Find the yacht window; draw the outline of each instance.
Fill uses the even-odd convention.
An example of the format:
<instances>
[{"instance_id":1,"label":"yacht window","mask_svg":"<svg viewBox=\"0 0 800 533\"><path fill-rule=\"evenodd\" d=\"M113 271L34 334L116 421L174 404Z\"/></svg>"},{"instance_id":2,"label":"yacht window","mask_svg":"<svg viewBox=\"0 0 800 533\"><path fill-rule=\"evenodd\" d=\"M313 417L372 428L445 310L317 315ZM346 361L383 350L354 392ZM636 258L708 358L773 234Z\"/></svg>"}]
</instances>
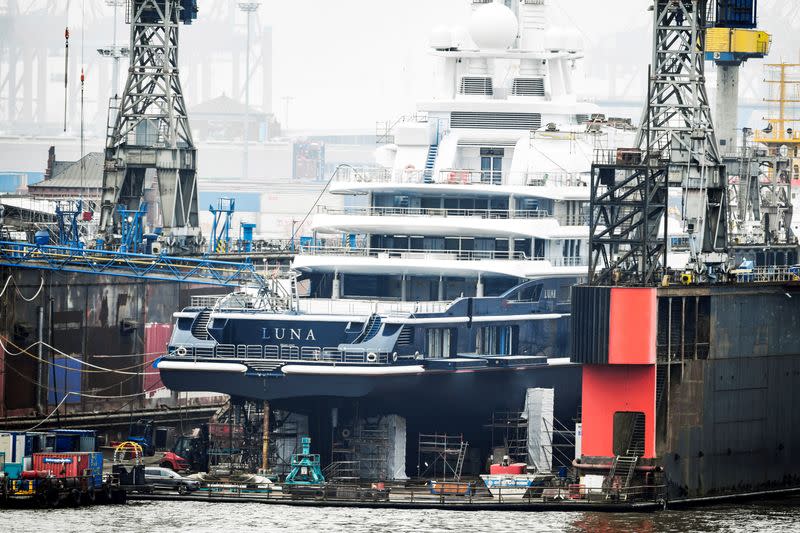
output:
<instances>
[{"instance_id":1,"label":"yacht window","mask_svg":"<svg viewBox=\"0 0 800 533\"><path fill-rule=\"evenodd\" d=\"M420 206L424 209L437 209L441 207L441 198L437 197L435 198L425 197L420 199Z\"/></svg>"},{"instance_id":2,"label":"yacht window","mask_svg":"<svg viewBox=\"0 0 800 533\"><path fill-rule=\"evenodd\" d=\"M493 253L495 249L495 240L490 238L474 238L474 250L479 253L474 254L476 258L491 258Z\"/></svg>"},{"instance_id":3,"label":"yacht window","mask_svg":"<svg viewBox=\"0 0 800 533\"><path fill-rule=\"evenodd\" d=\"M410 199L409 201L409 196L405 195L395 195L393 202L393 207L400 208L405 208L409 207Z\"/></svg>"},{"instance_id":4,"label":"yacht window","mask_svg":"<svg viewBox=\"0 0 800 533\"><path fill-rule=\"evenodd\" d=\"M443 250L445 245L444 238L434 237L426 237L423 239L424 245L424 250Z\"/></svg>"},{"instance_id":5,"label":"yacht window","mask_svg":"<svg viewBox=\"0 0 800 533\"><path fill-rule=\"evenodd\" d=\"M563 284L559 286L557 298L557 303L569 303L571 300L571 295L572 283L568 284Z\"/></svg>"},{"instance_id":6,"label":"yacht window","mask_svg":"<svg viewBox=\"0 0 800 533\"><path fill-rule=\"evenodd\" d=\"M518 301L533 302L538 302L541 296L542 290L542 284L532 284L531 286L525 287L521 289L518 293L517 298Z\"/></svg>"},{"instance_id":7,"label":"yacht window","mask_svg":"<svg viewBox=\"0 0 800 533\"><path fill-rule=\"evenodd\" d=\"M451 345L455 337L455 333L452 329L446 328L434 328L426 330L427 358L446 358L450 357L451 351Z\"/></svg>"},{"instance_id":8,"label":"yacht window","mask_svg":"<svg viewBox=\"0 0 800 533\"><path fill-rule=\"evenodd\" d=\"M476 350L479 355L512 355L514 344L518 335L518 326L488 326L477 329Z\"/></svg>"},{"instance_id":9,"label":"yacht window","mask_svg":"<svg viewBox=\"0 0 800 533\"><path fill-rule=\"evenodd\" d=\"M393 249L407 250L409 246L409 238L405 236L393 236Z\"/></svg>"},{"instance_id":10,"label":"yacht window","mask_svg":"<svg viewBox=\"0 0 800 533\"><path fill-rule=\"evenodd\" d=\"M494 210L499 210L508 211L508 197L495 197L490 199L489 204L489 209Z\"/></svg>"},{"instance_id":11,"label":"yacht window","mask_svg":"<svg viewBox=\"0 0 800 533\"><path fill-rule=\"evenodd\" d=\"M500 185L502 181L502 160L504 153L504 149L500 148L480 148L481 164L481 182Z\"/></svg>"},{"instance_id":12,"label":"yacht window","mask_svg":"<svg viewBox=\"0 0 800 533\"><path fill-rule=\"evenodd\" d=\"M533 257L539 259L543 259L545 256L545 239L533 238Z\"/></svg>"},{"instance_id":13,"label":"yacht window","mask_svg":"<svg viewBox=\"0 0 800 533\"><path fill-rule=\"evenodd\" d=\"M527 256L530 249L530 245L531 243L529 239L514 239L514 251L520 254Z\"/></svg>"}]
</instances>

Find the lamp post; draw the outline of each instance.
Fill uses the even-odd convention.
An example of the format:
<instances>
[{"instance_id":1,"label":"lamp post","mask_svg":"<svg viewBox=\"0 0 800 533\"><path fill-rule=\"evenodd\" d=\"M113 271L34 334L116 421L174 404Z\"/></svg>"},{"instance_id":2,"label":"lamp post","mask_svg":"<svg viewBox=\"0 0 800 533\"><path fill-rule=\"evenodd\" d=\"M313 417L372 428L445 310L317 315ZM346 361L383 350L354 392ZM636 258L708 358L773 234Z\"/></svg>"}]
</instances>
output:
<instances>
[{"instance_id":1,"label":"lamp post","mask_svg":"<svg viewBox=\"0 0 800 533\"><path fill-rule=\"evenodd\" d=\"M129 55L129 47L125 46L119 46L117 43L117 17L118 7L125 5L125 0L105 0L106 5L113 7L114 16L113 21L113 37L111 46L97 49L97 52L103 57L109 57L113 59L112 82L112 96L117 99L119 92L119 71L120 59Z\"/></svg>"},{"instance_id":2,"label":"lamp post","mask_svg":"<svg viewBox=\"0 0 800 533\"><path fill-rule=\"evenodd\" d=\"M245 180L249 179L249 130L250 96L250 51L251 41L250 37L251 17L257 10L260 6L260 2L252 2L240 1L237 6L246 14L246 23L247 27L246 36L246 63L245 86L245 108L244 131L244 148L243 169L242 173Z\"/></svg>"}]
</instances>

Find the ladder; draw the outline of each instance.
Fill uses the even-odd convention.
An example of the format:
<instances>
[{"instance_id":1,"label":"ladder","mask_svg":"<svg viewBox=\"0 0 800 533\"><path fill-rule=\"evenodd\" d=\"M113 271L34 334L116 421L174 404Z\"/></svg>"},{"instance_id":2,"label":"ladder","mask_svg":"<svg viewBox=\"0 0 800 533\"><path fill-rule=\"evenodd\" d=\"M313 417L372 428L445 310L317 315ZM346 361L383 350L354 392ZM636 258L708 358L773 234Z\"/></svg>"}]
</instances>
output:
<instances>
[{"instance_id":1,"label":"ladder","mask_svg":"<svg viewBox=\"0 0 800 533\"><path fill-rule=\"evenodd\" d=\"M611 489L613 488L613 480L618 477L622 482L618 489L623 491L629 487L638 461L638 456L622 455L615 456L608 476L603 485L606 492L606 499L611 499L613 494ZM619 494L620 499L625 499L628 495L622 491Z\"/></svg>"},{"instance_id":2,"label":"ladder","mask_svg":"<svg viewBox=\"0 0 800 533\"><path fill-rule=\"evenodd\" d=\"M433 183L433 170L438 152L438 144L434 144L429 146L425 167L423 174L424 182L427 183Z\"/></svg>"},{"instance_id":3,"label":"ladder","mask_svg":"<svg viewBox=\"0 0 800 533\"><path fill-rule=\"evenodd\" d=\"M631 433L631 437L629 443L626 453L627 456L641 456L644 454L645 436L645 417L642 413L636 415Z\"/></svg>"},{"instance_id":4,"label":"ladder","mask_svg":"<svg viewBox=\"0 0 800 533\"><path fill-rule=\"evenodd\" d=\"M460 481L468 443L462 440L459 445L458 454L456 464L454 470L454 477L456 481Z\"/></svg>"},{"instance_id":5,"label":"ladder","mask_svg":"<svg viewBox=\"0 0 800 533\"><path fill-rule=\"evenodd\" d=\"M667 374L670 370L669 364L665 365L658 365L656 371L656 413L658 413L663 399L666 387L666 378Z\"/></svg>"}]
</instances>

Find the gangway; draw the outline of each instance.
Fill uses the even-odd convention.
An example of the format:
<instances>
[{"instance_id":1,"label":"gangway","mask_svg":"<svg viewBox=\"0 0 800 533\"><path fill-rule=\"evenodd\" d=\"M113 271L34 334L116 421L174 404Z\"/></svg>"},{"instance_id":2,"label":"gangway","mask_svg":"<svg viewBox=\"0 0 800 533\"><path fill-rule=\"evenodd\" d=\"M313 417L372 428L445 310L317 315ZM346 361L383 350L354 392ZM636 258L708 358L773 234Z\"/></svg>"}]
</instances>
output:
<instances>
[{"instance_id":1,"label":"gangway","mask_svg":"<svg viewBox=\"0 0 800 533\"><path fill-rule=\"evenodd\" d=\"M263 277L257 273L255 265L249 262L238 263L205 259L133 253L63 246L39 245L22 242L0 241L0 266L33 269L135 278L157 281L175 281L229 287L240 287L247 286L265 290L267 285Z\"/></svg>"}]
</instances>

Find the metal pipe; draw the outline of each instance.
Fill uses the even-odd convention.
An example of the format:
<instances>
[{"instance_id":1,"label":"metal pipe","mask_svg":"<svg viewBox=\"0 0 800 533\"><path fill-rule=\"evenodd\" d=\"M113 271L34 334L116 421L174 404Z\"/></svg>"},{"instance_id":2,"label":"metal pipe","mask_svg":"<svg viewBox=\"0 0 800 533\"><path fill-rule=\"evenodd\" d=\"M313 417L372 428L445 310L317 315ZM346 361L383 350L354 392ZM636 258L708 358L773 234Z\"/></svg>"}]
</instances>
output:
<instances>
[{"instance_id":1,"label":"metal pipe","mask_svg":"<svg viewBox=\"0 0 800 533\"><path fill-rule=\"evenodd\" d=\"M269 425L270 409L268 401L264 401L263 406L264 412L262 426L262 466L261 464L262 473L265 474L268 472L269 432Z\"/></svg>"},{"instance_id":2,"label":"metal pipe","mask_svg":"<svg viewBox=\"0 0 800 533\"><path fill-rule=\"evenodd\" d=\"M612 467L612 463L592 464L584 464L579 462L579 459L575 458L572 462L573 467L583 470L610 470ZM644 465L638 465L633 468L640 471L653 471L658 472L662 471L662 466Z\"/></svg>"},{"instance_id":3,"label":"metal pipe","mask_svg":"<svg viewBox=\"0 0 800 533\"><path fill-rule=\"evenodd\" d=\"M45 374L45 365L43 357L44 329L44 310L43 306L37 306L38 320L38 326L37 330L38 338L38 345L37 354L38 358L37 373L38 392L37 399L37 410L41 413L46 412L46 399Z\"/></svg>"}]
</instances>

